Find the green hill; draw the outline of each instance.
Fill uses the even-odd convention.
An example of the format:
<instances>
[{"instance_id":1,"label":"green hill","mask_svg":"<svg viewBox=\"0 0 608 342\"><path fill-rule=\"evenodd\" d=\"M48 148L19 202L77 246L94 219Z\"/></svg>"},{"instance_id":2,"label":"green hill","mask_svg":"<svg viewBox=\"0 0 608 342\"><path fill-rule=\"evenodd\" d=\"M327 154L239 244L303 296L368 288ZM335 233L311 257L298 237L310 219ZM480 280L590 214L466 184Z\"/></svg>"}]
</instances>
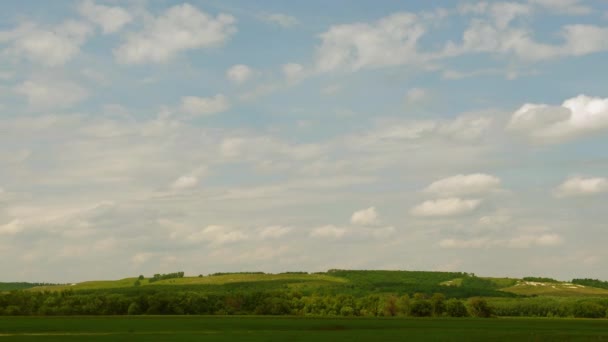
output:
<instances>
[{"instance_id":1,"label":"green hill","mask_svg":"<svg viewBox=\"0 0 608 342\"><path fill-rule=\"evenodd\" d=\"M0 292L9 291L20 290L24 290L42 286L55 286L55 284L38 283L20 282L0 282Z\"/></svg>"},{"instance_id":2,"label":"green hill","mask_svg":"<svg viewBox=\"0 0 608 342\"><path fill-rule=\"evenodd\" d=\"M376 293L381 294L423 293L427 294L442 293L448 297L465 298L476 296L495 297L530 296L608 296L608 289L599 288L544 278L525 277L529 280L510 278L478 277L471 274L459 272L395 271L373 270L330 270L326 272L312 273L298 272L274 274L258 272L245 273L220 273L204 276L184 276L181 272L142 278L127 278L116 280L85 281L80 283L59 285L44 285L28 283L0 283L4 291L20 289L31 291L77 291L96 292L94 291L133 293L140 291L155 291L172 286L181 291L195 291L205 293L218 293L240 291L299 291L305 294L334 295L343 294L362 296ZM528 279L547 281L532 281Z\"/></svg>"}]
</instances>

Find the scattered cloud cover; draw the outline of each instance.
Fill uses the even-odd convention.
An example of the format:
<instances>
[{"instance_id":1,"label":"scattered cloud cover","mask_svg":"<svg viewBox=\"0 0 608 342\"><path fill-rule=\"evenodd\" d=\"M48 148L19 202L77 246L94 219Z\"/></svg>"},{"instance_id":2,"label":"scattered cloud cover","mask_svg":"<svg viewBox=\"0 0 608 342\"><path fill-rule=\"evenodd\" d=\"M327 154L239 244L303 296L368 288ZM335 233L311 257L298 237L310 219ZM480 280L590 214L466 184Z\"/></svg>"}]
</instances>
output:
<instances>
[{"instance_id":1,"label":"scattered cloud cover","mask_svg":"<svg viewBox=\"0 0 608 342\"><path fill-rule=\"evenodd\" d=\"M482 201L478 199L445 198L444 199L428 200L412 208L410 212L413 216L428 217L440 217L457 216L470 213L478 208Z\"/></svg>"},{"instance_id":2,"label":"scattered cloud cover","mask_svg":"<svg viewBox=\"0 0 608 342\"><path fill-rule=\"evenodd\" d=\"M461 174L444 178L433 182L424 190L425 192L441 196L453 196L477 194L481 194L500 190L501 181L498 177L486 174L478 173L465 175Z\"/></svg>"},{"instance_id":3,"label":"scattered cloud cover","mask_svg":"<svg viewBox=\"0 0 608 342\"><path fill-rule=\"evenodd\" d=\"M549 10L560 14L571 15L587 15L592 13L593 9L585 4L584 1L578 0L531 0L530 2L541 7L541 10Z\"/></svg>"},{"instance_id":4,"label":"scattered cloud cover","mask_svg":"<svg viewBox=\"0 0 608 342\"><path fill-rule=\"evenodd\" d=\"M80 3L78 9L82 16L101 27L104 34L116 33L133 20L133 16L124 8L117 6L110 6L100 5L91 0L85 0Z\"/></svg>"},{"instance_id":5,"label":"scattered cloud cover","mask_svg":"<svg viewBox=\"0 0 608 342\"><path fill-rule=\"evenodd\" d=\"M566 279L574 277L608 278L605 228L608 163L608 97L603 69L608 52L607 4L576 0L465 1L434 4L355 2L347 12L340 3L265 3L157 1L59 0L43 4L8 0L0 13L0 237L0 257L11 258L0 281L79 281L183 270L189 275L233 271L321 271L330 268L448 269L492 276L544 275Z\"/></svg>"},{"instance_id":6,"label":"scattered cloud cover","mask_svg":"<svg viewBox=\"0 0 608 342\"><path fill-rule=\"evenodd\" d=\"M561 106L552 106L545 104L525 104L513 114L507 128L516 133L521 134L535 141L550 143L561 142L596 133L608 129L608 98L599 98L581 95L565 100Z\"/></svg>"},{"instance_id":7,"label":"scattered cloud cover","mask_svg":"<svg viewBox=\"0 0 608 342\"><path fill-rule=\"evenodd\" d=\"M423 88L412 88L407 91L405 98L407 103L412 104L423 102L429 99L430 96L427 90Z\"/></svg>"},{"instance_id":8,"label":"scattered cloud cover","mask_svg":"<svg viewBox=\"0 0 608 342\"><path fill-rule=\"evenodd\" d=\"M260 238L265 239L277 239L285 236L293 231L293 227L279 226L275 226L277 225L273 226L269 226L264 228L260 230L259 234Z\"/></svg>"},{"instance_id":9,"label":"scattered cloud cover","mask_svg":"<svg viewBox=\"0 0 608 342\"><path fill-rule=\"evenodd\" d=\"M315 228L310 232L310 236L314 238L325 239L339 239L345 236L347 232L347 228L339 227L332 225L326 225L319 227Z\"/></svg>"},{"instance_id":10,"label":"scattered cloud cover","mask_svg":"<svg viewBox=\"0 0 608 342\"><path fill-rule=\"evenodd\" d=\"M418 41L426 31L425 26L417 15L405 12L393 14L371 23L360 23L333 25L325 32L320 35L321 43L316 52L316 67L319 71L326 72L344 69L352 71L368 68L405 64L414 64L421 61L423 57L419 55L417 47Z\"/></svg>"},{"instance_id":11,"label":"scattered cloud cover","mask_svg":"<svg viewBox=\"0 0 608 342\"><path fill-rule=\"evenodd\" d=\"M264 21L274 24L278 25L284 28L290 28L298 24L299 22L296 17L285 14L279 13L265 13L258 16Z\"/></svg>"},{"instance_id":12,"label":"scattered cloud cover","mask_svg":"<svg viewBox=\"0 0 608 342\"><path fill-rule=\"evenodd\" d=\"M146 20L142 30L128 33L124 42L114 50L115 57L121 63L130 64L153 63L163 63L168 61L180 52L195 49L215 47L227 41L237 30L235 25L236 19L232 15L224 14L219 14L215 17L204 12L192 5L186 3L179 5L173 6L160 15Z\"/></svg>"},{"instance_id":13,"label":"scattered cloud cover","mask_svg":"<svg viewBox=\"0 0 608 342\"><path fill-rule=\"evenodd\" d=\"M48 66L57 66L64 65L79 54L82 46L91 35L93 31L91 26L83 22L75 20L69 19L62 23L54 26L47 27L31 21L27 21L20 24L16 28L6 31L0 31L0 44L9 44L2 52L11 57L21 59L25 59L32 62Z\"/></svg>"},{"instance_id":14,"label":"scattered cloud cover","mask_svg":"<svg viewBox=\"0 0 608 342\"><path fill-rule=\"evenodd\" d=\"M558 198L584 196L595 195L603 193L608 193L608 179L599 177L591 178L573 177L566 180L555 189L554 193Z\"/></svg>"},{"instance_id":15,"label":"scattered cloud cover","mask_svg":"<svg viewBox=\"0 0 608 342\"><path fill-rule=\"evenodd\" d=\"M227 97L222 94L218 94L212 97L204 97L188 96L182 97L180 109L184 112L193 116L204 115L209 115L223 112L229 109L230 105Z\"/></svg>"},{"instance_id":16,"label":"scattered cloud cover","mask_svg":"<svg viewBox=\"0 0 608 342\"><path fill-rule=\"evenodd\" d=\"M537 236L531 235L526 235L518 236L508 239L477 238L468 240L448 239L441 240L439 244L441 248L460 248L464 249L473 248L494 248L498 247L507 248L521 248L544 247L552 247L561 245L564 241L562 237L556 234L542 234Z\"/></svg>"},{"instance_id":17,"label":"scattered cloud cover","mask_svg":"<svg viewBox=\"0 0 608 342\"><path fill-rule=\"evenodd\" d=\"M67 108L72 106L86 99L89 95L88 91L81 86L71 81L44 79L30 79L14 87L14 92L26 98L29 106L33 109L44 109Z\"/></svg>"},{"instance_id":18,"label":"scattered cloud cover","mask_svg":"<svg viewBox=\"0 0 608 342\"><path fill-rule=\"evenodd\" d=\"M357 225L364 225L362 226L370 225L374 225L379 223L379 219L378 214L375 207L369 207L369 208L356 211L352 214L351 219L351 223Z\"/></svg>"},{"instance_id":19,"label":"scattered cloud cover","mask_svg":"<svg viewBox=\"0 0 608 342\"><path fill-rule=\"evenodd\" d=\"M241 64L237 64L229 68L226 73L226 77L231 81L237 84L242 84L246 82L251 79L255 75L255 71L246 65Z\"/></svg>"}]
</instances>

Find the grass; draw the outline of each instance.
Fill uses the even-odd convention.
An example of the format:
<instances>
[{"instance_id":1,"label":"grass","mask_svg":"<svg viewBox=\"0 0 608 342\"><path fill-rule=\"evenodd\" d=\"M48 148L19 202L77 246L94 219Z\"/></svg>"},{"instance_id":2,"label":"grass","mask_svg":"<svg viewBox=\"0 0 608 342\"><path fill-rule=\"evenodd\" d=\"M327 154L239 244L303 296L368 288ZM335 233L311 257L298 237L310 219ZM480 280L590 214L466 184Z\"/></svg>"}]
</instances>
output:
<instances>
[{"instance_id":1,"label":"grass","mask_svg":"<svg viewBox=\"0 0 608 342\"><path fill-rule=\"evenodd\" d=\"M590 296L594 297L603 296L608 296L608 290L604 289L571 284L572 283L553 283L549 282L545 283L537 282L528 282L522 281L513 286L501 289L502 291L509 292L521 295L535 295L546 296L569 297L577 297Z\"/></svg>"},{"instance_id":2,"label":"grass","mask_svg":"<svg viewBox=\"0 0 608 342\"><path fill-rule=\"evenodd\" d=\"M292 317L178 316L132 317L8 317L0 319L0 340L12 341L160 341L318 341L508 341L608 341L608 320L558 319L456 319L438 318L430 319L314 318Z\"/></svg>"},{"instance_id":3,"label":"grass","mask_svg":"<svg viewBox=\"0 0 608 342\"><path fill-rule=\"evenodd\" d=\"M150 283L148 279L140 280L141 286L178 285L221 285L239 283L248 283L278 281L299 281L298 286L305 286L308 282L310 285L321 286L330 283L345 283L349 281L343 278L321 274L238 274L229 274L199 277L186 277L162 280ZM32 291L46 291L79 290L114 289L133 287L137 277L111 281L88 281L70 285L40 286L28 289Z\"/></svg>"},{"instance_id":4,"label":"grass","mask_svg":"<svg viewBox=\"0 0 608 342\"><path fill-rule=\"evenodd\" d=\"M439 292L457 296L462 295L467 288L473 291L464 295L499 296L509 293L517 295L564 296L592 296L597 297L608 296L608 289L603 289L561 282L533 282L510 278L465 278L462 273L403 271L352 271L334 270L326 273L303 274L297 273L281 274L241 273L214 275L199 277L186 277L162 280L150 283L148 279L140 280L141 288L172 286L182 286L209 292L240 288L257 288L283 290L287 288L305 292L364 294L370 293ZM75 284L39 286L28 289L28 291L97 290L135 290L136 277L110 281L88 281ZM478 292L484 288L486 292Z\"/></svg>"}]
</instances>

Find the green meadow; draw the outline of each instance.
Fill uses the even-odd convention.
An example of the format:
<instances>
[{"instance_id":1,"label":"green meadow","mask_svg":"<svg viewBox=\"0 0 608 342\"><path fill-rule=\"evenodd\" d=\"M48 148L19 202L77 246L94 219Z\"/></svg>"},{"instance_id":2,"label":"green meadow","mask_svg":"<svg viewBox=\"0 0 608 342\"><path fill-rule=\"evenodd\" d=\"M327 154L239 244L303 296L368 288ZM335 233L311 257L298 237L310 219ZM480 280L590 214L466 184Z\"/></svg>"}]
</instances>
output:
<instances>
[{"instance_id":1,"label":"green meadow","mask_svg":"<svg viewBox=\"0 0 608 342\"><path fill-rule=\"evenodd\" d=\"M0 340L13 341L222 341L406 341L608 341L608 320L510 318L506 319L442 318L328 318L215 316L157 316L123 317L5 317L0 320Z\"/></svg>"}]
</instances>

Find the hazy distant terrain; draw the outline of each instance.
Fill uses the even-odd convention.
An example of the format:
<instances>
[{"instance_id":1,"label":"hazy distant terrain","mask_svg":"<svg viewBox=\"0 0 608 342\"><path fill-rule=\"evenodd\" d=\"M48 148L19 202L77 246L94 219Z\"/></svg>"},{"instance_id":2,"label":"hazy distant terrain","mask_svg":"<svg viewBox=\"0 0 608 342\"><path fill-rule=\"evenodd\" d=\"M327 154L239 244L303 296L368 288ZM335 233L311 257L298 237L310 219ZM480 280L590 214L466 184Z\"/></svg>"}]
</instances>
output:
<instances>
[{"instance_id":1,"label":"hazy distant terrain","mask_svg":"<svg viewBox=\"0 0 608 342\"><path fill-rule=\"evenodd\" d=\"M415 317L470 316L484 317L497 316L524 316L604 318L608 311L608 295L607 282L589 279L574 279L568 282L539 277L511 278L481 277L462 272L386 271L330 270L317 273L295 272L275 274L255 273L219 273L210 275L186 276L181 272L155 275L151 277L142 276L117 280L89 281L79 283L58 285L22 284L21 289L0 293L0 313L6 315L75 315L206 314L330 316L411 316Z\"/></svg>"}]
</instances>

